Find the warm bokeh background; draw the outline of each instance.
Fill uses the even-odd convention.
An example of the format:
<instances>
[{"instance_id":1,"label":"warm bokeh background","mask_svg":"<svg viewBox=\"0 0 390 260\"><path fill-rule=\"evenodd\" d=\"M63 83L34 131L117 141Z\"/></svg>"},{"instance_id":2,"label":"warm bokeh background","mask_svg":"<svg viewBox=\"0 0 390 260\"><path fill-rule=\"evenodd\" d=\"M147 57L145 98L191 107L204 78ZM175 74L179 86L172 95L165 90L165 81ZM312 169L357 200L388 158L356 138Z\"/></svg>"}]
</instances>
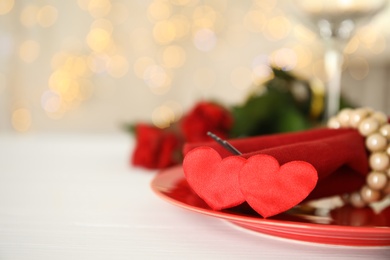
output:
<instances>
[{"instance_id":1,"label":"warm bokeh background","mask_svg":"<svg viewBox=\"0 0 390 260\"><path fill-rule=\"evenodd\" d=\"M292 19L281 8L282 1L272 0L237 1L227 0L79 0L62 1L45 0L0 0L0 132L118 132L122 123L142 120L150 122L162 127L171 121L176 120L199 99L217 100L227 105L242 102L252 87L270 78L270 64L292 71L308 79L325 81L322 56L323 45L316 35ZM385 10L370 25L361 27L345 49L343 88L344 94L358 104L380 109L390 115L390 10Z\"/></svg>"}]
</instances>

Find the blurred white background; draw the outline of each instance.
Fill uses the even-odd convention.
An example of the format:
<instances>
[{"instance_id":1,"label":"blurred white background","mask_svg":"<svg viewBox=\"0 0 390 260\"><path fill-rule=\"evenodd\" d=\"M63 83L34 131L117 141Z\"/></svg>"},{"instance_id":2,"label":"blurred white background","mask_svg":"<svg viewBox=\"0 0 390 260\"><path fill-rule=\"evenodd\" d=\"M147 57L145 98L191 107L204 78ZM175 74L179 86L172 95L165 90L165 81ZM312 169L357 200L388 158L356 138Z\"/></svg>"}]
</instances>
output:
<instances>
[{"instance_id":1,"label":"blurred white background","mask_svg":"<svg viewBox=\"0 0 390 260\"><path fill-rule=\"evenodd\" d=\"M162 127L171 121L177 119L196 102L202 99L217 100L227 105L242 102L252 87L266 80L271 76L269 66L273 65L293 72L308 79L325 81L322 56L323 45L317 36L292 19L282 11L277 0L247 0L243 1L219 0L78 0L65 1L44 0L0 0L0 132L118 132L122 123L138 121L148 121ZM390 10L385 10L368 25L360 28L345 49L344 66L342 85L344 94L358 104L372 107L390 114Z\"/></svg>"}]
</instances>

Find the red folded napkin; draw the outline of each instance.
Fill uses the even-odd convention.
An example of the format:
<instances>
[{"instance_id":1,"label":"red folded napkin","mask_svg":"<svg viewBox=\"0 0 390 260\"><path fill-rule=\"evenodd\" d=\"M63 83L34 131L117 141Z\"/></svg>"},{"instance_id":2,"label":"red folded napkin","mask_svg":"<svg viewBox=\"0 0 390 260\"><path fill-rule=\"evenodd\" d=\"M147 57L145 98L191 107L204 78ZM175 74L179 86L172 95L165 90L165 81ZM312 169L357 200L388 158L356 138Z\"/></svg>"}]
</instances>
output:
<instances>
[{"instance_id":1,"label":"red folded napkin","mask_svg":"<svg viewBox=\"0 0 390 260\"><path fill-rule=\"evenodd\" d=\"M307 131L227 140L243 154L239 156L234 156L214 141L203 143L189 143L185 145L183 151L185 155L183 166L187 180L196 193L208 203L213 209L221 209L234 206L246 201L257 211L265 217L273 215L304 200L316 199L356 191L365 183L365 178L369 169L364 139L356 130L348 129L317 129ZM280 195L285 190L291 195ZM260 187L263 191L255 191L256 187ZM268 212L262 208L272 207ZM274 203L282 205L269 205ZM262 201L260 206L258 200ZM278 198L274 198L275 193Z\"/></svg>"}]
</instances>

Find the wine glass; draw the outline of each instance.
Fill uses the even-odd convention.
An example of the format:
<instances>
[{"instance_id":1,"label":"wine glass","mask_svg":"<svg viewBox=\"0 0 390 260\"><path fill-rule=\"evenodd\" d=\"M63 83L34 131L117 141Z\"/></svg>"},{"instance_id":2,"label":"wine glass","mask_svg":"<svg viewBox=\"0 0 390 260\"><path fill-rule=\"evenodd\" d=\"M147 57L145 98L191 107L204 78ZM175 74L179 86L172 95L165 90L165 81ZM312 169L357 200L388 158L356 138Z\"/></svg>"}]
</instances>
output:
<instances>
[{"instance_id":1,"label":"wine glass","mask_svg":"<svg viewBox=\"0 0 390 260\"><path fill-rule=\"evenodd\" d=\"M324 64L326 74L328 78L326 94L326 104L324 114L324 120L328 119L336 114L340 108L341 78L343 50L346 44L358 27L370 21L376 15L386 7L388 0L286 0L281 2L282 7L310 29L318 34L325 43Z\"/></svg>"}]
</instances>

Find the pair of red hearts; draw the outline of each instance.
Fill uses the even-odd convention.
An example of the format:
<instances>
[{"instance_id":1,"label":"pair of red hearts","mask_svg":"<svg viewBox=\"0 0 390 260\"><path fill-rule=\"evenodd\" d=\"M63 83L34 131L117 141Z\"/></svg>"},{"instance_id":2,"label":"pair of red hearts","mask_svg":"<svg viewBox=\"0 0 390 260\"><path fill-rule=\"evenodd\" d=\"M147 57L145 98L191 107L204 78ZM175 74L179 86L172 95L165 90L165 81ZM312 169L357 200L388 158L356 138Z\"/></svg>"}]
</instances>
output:
<instances>
[{"instance_id":1,"label":"pair of red hearts","mask_svg":"<svg viewBox=\"0 0 390 260\"><path fill-rule=\"evenodd\" d=\"M318 177L317 171L310 163L302 161L291 161L280 166L278 161L272 156L263 154L257 154L246 159L240 156L229 156L222 159L219 153L212 148L203 146L189 151L186 155L183 162L183 170L188 183L195 192L214 210L219 210L236 206L246 201L254 210L265 218L281 213L297 205L307 197L317 184Z\"/></svg>"}]
</instances>

